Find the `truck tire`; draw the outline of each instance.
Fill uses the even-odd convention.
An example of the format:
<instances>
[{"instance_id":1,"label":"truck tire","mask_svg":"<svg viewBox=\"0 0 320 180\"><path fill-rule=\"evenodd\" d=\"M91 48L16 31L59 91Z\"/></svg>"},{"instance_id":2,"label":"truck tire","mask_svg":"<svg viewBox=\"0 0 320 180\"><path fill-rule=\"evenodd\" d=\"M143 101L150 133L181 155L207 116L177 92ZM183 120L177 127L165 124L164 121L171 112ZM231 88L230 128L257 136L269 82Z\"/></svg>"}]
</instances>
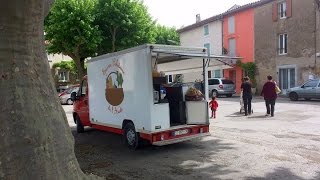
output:
<instances>
[{"instance_id":1,"label":"truck tire","mask_svg":"<svg viewBox=\"0 0 320 180\"><path fill-rule=\"evenodd\" d=\"M84 126L82 124L79 116L76 116L76 128L78 133L83 133L84 131Z\"/></svg>"},{"instance_id":2,"label":"truck tire","mask_svg":"<svg viewBox=\"0 0 320 180\"><path fill-rule=\"evenodd\" d=\"M124 126L124 135L125 141L129 149L130 149L134 150L138 148L139 144L139 135L136 131L134 126L133 123L130 122L128 123Z\"/></svg>"}]
</instances>

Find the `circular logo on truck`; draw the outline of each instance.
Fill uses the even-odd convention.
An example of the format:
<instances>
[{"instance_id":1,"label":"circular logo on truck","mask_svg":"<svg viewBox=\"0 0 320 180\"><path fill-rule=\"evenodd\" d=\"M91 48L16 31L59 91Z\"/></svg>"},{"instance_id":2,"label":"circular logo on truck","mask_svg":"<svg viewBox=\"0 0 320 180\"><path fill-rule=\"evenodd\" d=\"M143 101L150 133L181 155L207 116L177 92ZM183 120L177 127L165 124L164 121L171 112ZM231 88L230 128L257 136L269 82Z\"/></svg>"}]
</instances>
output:
<instances>
[{"instance_id":1,"label":"circular logo on truck","mask_svg":"<svg viewBox=\"0 0 320 180\"><path fill-rule=\"evenodd\" d=\"M111 105L116 106L120 105L122 102L124 98L124 94L122 86L123 82L123 76L121 72L117 71L113 72L110 72L107 77L106 80L106 84L105 95L106 99Z\"/></svg>"},{"instance_id":2,"label":"circular logo on truck","mask_svg":"<svg viewBox=\"0 0 320 180\"><path fill-rule=\"evenodd\" d=\"M106 77L105 84L105 97L106 101L110 104L108 108L108 110L115 114L121 113L123 109L119 106L122 102L123 102L124 98L123 84L124 80L123 78L124 72L122 68L118 59L114 59L111 63L107 65L107 67L102 69L102 74Z\"/></svg>"}]
</instances>

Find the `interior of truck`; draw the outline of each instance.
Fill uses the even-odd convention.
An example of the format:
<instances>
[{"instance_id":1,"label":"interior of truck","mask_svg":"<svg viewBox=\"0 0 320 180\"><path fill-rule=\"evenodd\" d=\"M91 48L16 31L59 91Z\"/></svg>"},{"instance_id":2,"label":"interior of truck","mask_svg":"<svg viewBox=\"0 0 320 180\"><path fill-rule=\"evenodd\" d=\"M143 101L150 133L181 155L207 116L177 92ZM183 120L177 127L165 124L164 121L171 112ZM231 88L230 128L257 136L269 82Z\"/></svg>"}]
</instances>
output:
<instances>
[{"instance_id":1,"label":"interior of truck","mask_svg":"<svg viewBox=\"0 0 320 180\"><path fill-rule=\"evenodd\" d=\"M226 57L224 56L209 56L206 54L206 50L189 53L178 51L171 51L160 49L153 49L152 54L152 69L154 96L154 103L169 103L170 117L170 125L173 126L182 125L190 123L190 117L195 115L199 116L203 115L199 112L207 107L208 96L205 95L207 91L205 89L206 84L204 79L208 77L206 73L209 69L218 67L224 69L233 67L225 61ZM203 75L202 81L198 82L186 83L179 81L179 77L177 75L188 73L194 73L194 71ZM185 94L191 86L202 92L205 97L200 101L195 102L186 101ZM174 75L175 78L170 80L169 82L168 75ZM193 110L189 109L192 105ZM207 116L207 111L204 112Z\"/></svg>"}]
</instances>

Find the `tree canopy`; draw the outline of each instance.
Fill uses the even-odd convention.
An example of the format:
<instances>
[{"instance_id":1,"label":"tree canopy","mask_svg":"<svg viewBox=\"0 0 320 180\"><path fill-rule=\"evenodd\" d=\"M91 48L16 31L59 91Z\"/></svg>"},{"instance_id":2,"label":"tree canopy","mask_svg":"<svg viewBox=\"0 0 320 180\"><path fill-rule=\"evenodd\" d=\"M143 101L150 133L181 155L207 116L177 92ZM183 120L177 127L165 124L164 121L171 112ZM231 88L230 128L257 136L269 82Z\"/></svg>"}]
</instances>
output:
<instances>
[{"instance_id":1,"label":"tree canopy","mask_svg":"<svg viewBox=\"0 0 320 180\"><path fill-rule=\"evenodd\" d=\"M86 58L121 50L147 43L168 44L175 45L179 45L179 37L175 29L156 24L150 15L146 6L139 0L56 0L54 5L45 21L45 34L48 54L61 53L70 56L74 61L80 77L86 74L84 62Z\"/></svg>"},{"instance_id":2,"label":"tree canopy","mask_svg":"<svg viewBox=\"0 0 320 180\"><path fill-rule=\"evenodd\" d=\"M62 61L60 62L54 63L52 66L52 68L56 68L60 67L58 68L69 70L71 73L76 74L77 72L77 68L75 63L73 62L75 61Z\"/></svg>"},{"instance_id":3,"label":"tree canopy","mask_svg":"<svg viewBox=\"0 0 320 180\"><path fill-rule=\"evenodd\" d=\"M98 3L96 7L95 14L96 17L95 24L98 25L102 35L102 42L99 47L99 54L102 54L117 51L128 48L147 43L153 42L153 29L154 23L146 8L141 1L135 0L98 0Z\"/></svg>"},{"instance_id":4,"label":"tree canopy","mask_svg":"<svg viewBox=\"0 0 320 180\"><path fill-rule=\"evenodd\" d=\"M95 19L93 12L95 7L95 0L56 0L56 1L45 21L45 38L47 42L47 49L48 53L61 53L70 56L74 60L79 72L80 77L85 74L84 69L84 59L88 57L94 56L97 51L98 44L102 41L101 36L97 26L92 23Z\"/></svg>"},{"instance_id":5,"label":"tree canopy","mask_svg":"<svg viewBox=\"0 0 320 180\"><path fill-rule=\"evenodd\" d=\"M179 36L174 27L167 27L159 24L155 26L155 31L154 29L155 37L155 43L158 44L176 45L178 45L180 44L180 40Z\"/></svg>"}]
</instances>

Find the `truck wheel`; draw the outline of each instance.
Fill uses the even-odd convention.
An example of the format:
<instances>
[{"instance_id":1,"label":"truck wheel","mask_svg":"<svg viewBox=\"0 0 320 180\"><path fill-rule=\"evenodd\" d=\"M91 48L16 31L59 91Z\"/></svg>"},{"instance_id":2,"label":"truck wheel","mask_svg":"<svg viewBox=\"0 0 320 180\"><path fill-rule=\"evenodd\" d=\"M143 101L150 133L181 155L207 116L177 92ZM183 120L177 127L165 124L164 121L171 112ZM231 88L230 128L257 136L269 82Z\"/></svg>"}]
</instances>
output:
<instances>
[{"instance_id":1,"label":"truck wheel","mask_svg":"<svg viewBox=\"0 0 320 180\"><path fill-rule=\"evenodd\" d=\"M76 128L78 133L83 133L84 131L84 126L83 126L79 117L80 116L76 116Z\"/></svg>"},{"instance_id":2,"label":"truck wheel","mask_svg":"<svg viewBox=\"0 0 320 180\"><path fill-rule=\"evenodd\" d=\"M124 128L124 136L126 143L129 148L129 149L133 149L133 150L138 148L139 144L139 136L137 132L136 133L135 128L133 124L133 123L130 122L126 124Z\"/></svg>"}]
</instances>

